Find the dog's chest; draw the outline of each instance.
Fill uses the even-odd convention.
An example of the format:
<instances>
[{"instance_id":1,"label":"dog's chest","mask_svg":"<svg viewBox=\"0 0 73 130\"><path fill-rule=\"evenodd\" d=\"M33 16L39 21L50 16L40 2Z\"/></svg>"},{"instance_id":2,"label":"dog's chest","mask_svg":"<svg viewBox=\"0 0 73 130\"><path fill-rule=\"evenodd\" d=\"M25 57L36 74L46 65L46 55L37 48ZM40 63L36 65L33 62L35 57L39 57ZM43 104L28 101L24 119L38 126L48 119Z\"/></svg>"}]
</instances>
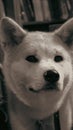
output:
<instances>
[{"instance_id":1,"label":"dog's chest","mask_svg":"<svg viewBox=\"0 0 73 130\"><path fill-rule=\"evenodd\" d=\"M39 130L60 130L60 123L59 116L59 112L56 112L56 113L47 118L46 119L37 121L38 127L39 125Z\"/></svg>"}]
</instances>

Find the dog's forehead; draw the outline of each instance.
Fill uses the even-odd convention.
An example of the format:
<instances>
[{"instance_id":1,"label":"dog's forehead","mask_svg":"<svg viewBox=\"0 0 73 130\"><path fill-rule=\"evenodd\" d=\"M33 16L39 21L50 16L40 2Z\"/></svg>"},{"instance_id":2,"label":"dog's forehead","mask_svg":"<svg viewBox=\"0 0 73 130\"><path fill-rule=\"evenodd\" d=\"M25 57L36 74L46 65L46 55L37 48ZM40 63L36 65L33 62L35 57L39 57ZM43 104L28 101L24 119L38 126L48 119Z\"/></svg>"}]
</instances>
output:
<instances>
[{"instance_id":1,"label":"dog's forehead","mask_svg":"<svg viewBox=\"0 0 73 130\"><path fill-rule=\"evenodd\" d=\"M36 42L34 43L39 42L43 42L44 41L45 42L51 40L53 40L54 36L53 33L49 33L41 32L30 32L32 33L28 33L26 37L26 40L29 42Z\"/></svg>"},{"instance_id":2,"label":"dog's forehead","mask_svg":"<svg viewBox=\"0 0 73 130\"><path fill-rule=\"evenodd\" d=\"M35 47L35 49L39 48L43 49L47 48L50 49L54 47L55 49L57 45L58 48L60 48L58 46L61 46L62 47L61 43L62 45L62 41L53 33L49 33L39 32L31 32L33 33L28 33L26 37L25 37L23 41L23 45L27 48L31 48L34 49Z\"/></svg>"},{"instance_id":3,"label":"dog's forehead","mask_svg":"<svg viewBox=\"0 0 73 130\"><path fill-rule=\"evenodd\" d=\"M31 32L33 33L28 33L24 39L25 40L23 42L27 43L29 46L34 45L36 46L48 43L53 42L54 36L53 37L52 33L48 33L40 32Z\"/></svg>"}]
</instances>

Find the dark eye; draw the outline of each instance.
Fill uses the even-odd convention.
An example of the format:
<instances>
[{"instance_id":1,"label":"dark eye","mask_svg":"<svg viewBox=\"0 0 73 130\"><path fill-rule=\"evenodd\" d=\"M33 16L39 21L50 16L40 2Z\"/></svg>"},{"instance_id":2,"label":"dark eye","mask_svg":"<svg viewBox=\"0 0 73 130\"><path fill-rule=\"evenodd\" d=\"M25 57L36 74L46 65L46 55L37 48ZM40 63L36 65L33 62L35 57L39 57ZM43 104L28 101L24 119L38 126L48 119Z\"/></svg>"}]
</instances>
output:
<instances>
[{"instance_id":1,"label":"dark eye","mask_svg":"<svg viewBox=\"0 0 73 130\"><path fill-rule=\"evenodd\" d=\"M38 62L38 59L33 55L29 55L31 56L27 56L26 59L29 63L30 62L34 63Z\"/></svg>"},{"instance_id":2,"label":"dark eye","mask_svg":"<svg viewBox=\"0 0 73 130\"><path fill-rule=\"evenodd\" d=\"M59 62L63 61L63 57L59 55L55 56L54 60L55 62Z\"/></svg>"}]
</instances>

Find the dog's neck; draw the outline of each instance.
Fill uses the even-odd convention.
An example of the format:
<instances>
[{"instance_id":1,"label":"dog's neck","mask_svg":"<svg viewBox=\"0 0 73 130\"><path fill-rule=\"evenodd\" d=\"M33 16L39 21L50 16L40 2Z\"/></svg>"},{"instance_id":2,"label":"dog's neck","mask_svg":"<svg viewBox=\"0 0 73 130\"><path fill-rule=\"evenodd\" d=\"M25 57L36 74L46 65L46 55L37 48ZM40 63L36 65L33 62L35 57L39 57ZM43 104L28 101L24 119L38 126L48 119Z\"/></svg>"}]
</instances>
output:
<instances>
[{"instance_id":1,"label":"dog's neck","mask_svg":"<svg viewBox=\"0 0 73 130\"><path fill-rule=\"evenodd\" d=\"M70 108L69 100L67 100L67 97L64 105L63 103L62 106L59 111L60 117L60 122L59 126L60 125L59 127L58 125L59 122L58 121L59 121L58 118L54 118L54 115L49 116L51 117L46 117L46 119L41 119L43 120L37 119L39 120L31 118L30 115L29 109L32 109L20 102L17 97L11 92L9 92L9 100L8 102L10 103L8 103L10 115L11 124L12 126L12 130L33 130L31 129L36 130L42 130L40 129L45 130L45 129L50 130L55 130L55 127L57 126L58 128L58 130L60 130L60 128L61 125L61 129L67 129L67 127L70 127L70 122L71 118L70 120L71 117L68 116L72 114L70 114L70 110L69 106ZM56 126L55 126L54 122L55 124L57 120L57 124ZM59 116L55 114L55 117L57 117ZM65 110L68 109L66 114ZM64 123L65 121L65 125L63 125Z\"/></svg>"},{"instance_id":2,"label":"dog's neck","mask_svg":"<svg viewBox=\"0 0 73 130\"><path fill-rule=\"evenodd\" d=\"M10 91L9 94L9 98L7 99L9 99L8 103L9 101L8 105L10 114L11 125L14 126L14 121L15 123L15 127L12 128L15 130L16 129L20 130L20 128L21 126L22 129L21 130L24 130L24 128L27 130L32 130L30 129L37 130L41 130L39 129L46 130L44 129L51 130L55 130L55 126L54 122L55 124L54 120L55 121L54 117L57 117L57 115L54 116L54 114L49 117L46 117L46 119L41 119L43 120L37 119L39 120L35 119L31 119L29 113L30 115L29 110L29 108L27 106L23 105L24 104L20 102L14 94ZM19 126L18 128L18 123L19 125L20 127ZM17 129L16 127L17 125Z\"/></svg>"}]
</instances>

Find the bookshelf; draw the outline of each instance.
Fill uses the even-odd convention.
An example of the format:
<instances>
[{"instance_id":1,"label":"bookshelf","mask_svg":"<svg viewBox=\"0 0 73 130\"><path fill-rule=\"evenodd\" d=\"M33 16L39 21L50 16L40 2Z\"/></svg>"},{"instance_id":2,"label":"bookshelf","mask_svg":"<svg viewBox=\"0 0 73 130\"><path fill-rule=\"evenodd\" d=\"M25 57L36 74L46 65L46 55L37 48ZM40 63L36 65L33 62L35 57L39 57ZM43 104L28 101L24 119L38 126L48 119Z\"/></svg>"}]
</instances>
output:
<instances>
[{"instance_id":1,"label":"bookshelf","mask_svg":"<svg viewBox=\"0 0 73 130\"><path fill-rule=\"evenodd\" d=\"M55 20L57 21L47 22L49 21L37 22L30 22L23 24L23 28L24 28L30 31L37 31L35 30L43 31L47 31L45 32L51 31L56 28L62 25L66 20L57 20L59 21Z\"/></svg>"},{"instance_id":2,"label":"bookshelf","mask_svg":"<svg viewBox=\"0 0 73 130\"><path fill-rule=\"evenodd\" d=\"M60 0L62 1L58 0L10 0L12 1L8 0L3 0L3 2L5 10L6 15L12 18L19 24L24 28L30 31L37 30L46 31L51 30L51 27L57 27L63 23L68 19L71 17L73 17L73 0Z\"/></svg>"}]
</instances>

